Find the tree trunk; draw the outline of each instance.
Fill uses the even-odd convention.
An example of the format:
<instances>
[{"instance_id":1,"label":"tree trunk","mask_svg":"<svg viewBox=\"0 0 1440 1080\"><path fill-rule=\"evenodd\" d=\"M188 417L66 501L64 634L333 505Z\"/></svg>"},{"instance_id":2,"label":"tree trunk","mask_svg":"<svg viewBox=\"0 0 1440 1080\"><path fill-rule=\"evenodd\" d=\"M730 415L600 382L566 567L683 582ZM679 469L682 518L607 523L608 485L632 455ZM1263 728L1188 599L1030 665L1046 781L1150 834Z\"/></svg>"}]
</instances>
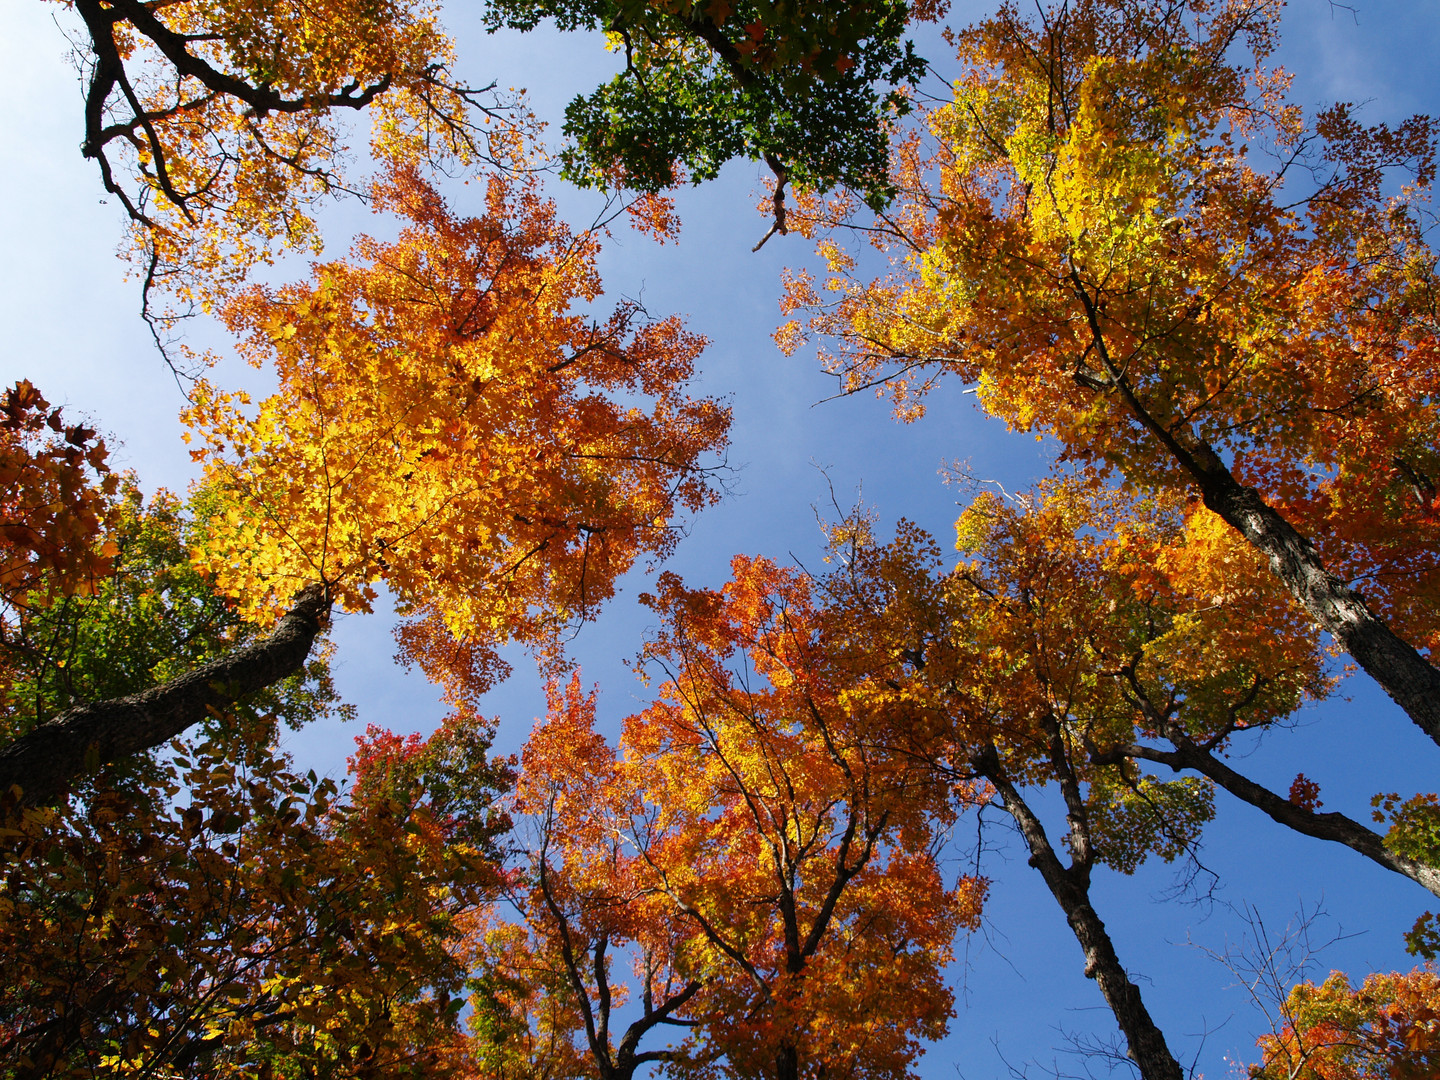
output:
<instances>
[{"instance_id":1,"label":"tree trunk","mask_svg":"<svg viewBox=\"0 0 1440 1080\"><path fill-rule=\"evenodd\" d=\"M991 782L1003 799L1004 809L1013 817L1031 853L1030 860L1063 910L1071 928L1085 955L1085 975L1095 980L1128 1042L1128 1055L1139 1068L1143 1080L1183 1080L1183 1071L1168 1049L1163 1035L1144 1005L1138 987L1128 978L1101 919L1089 903L1087 875L1074 873L1061 863L1042 825L1005 774L993 747L972 762L977 772Z\"/></svg>"},{"instance_id":2,"label":"tree trunk","mask_svg":"<svg viewBox=\"0 0 1440 1080\"><path fill-rule=\"evenodd\" d=\"M267 637L236 649L166 683L134 695L73 707L0 750L0 794L19 785L25 805L59 799L75 778L102 765L160 746L206 716L210 709L225 708L243 696L269 687L300 670L327 618L331 603L323 586L315 584L297 593L292 607Z\"/></svg>"},{"instance_id":3,"label":"tree trunk","mask_svg":"<svg viewBox=\"0 0 1440 1080\"><path fill-rule=\"evenodd\" d=\"M1268 558L1272 570L1322 629L1332 634L1359 664L1436 744L1440 744L1440 672L1370 610L1358 593L1325 567L1315 546L1253 488L1240 483L1212 446L1178 418L1167 424L1149 410L1110 355L1100 322L1100 310L1074 267L1070 273L1076 296L1085 308L1097 356L1106 377L1102 380L1076 375L1078 381L1099 390L1117 390L1131 413L1200 489L1204 503Z\"/></svg>"},{"instance_id":4,"label":"tree trunk","mask_svg":"<svg viewBox=\"0 0 1440 1080\"><path fill-rule=\"evenodd\" d=\"M1253 488L1240 484L1207 444L1200 455L1208 460L1186 467L1199 485L1206 506L1232 526L1268 558L1272 571L1288 587L1320 627L1330 633L1360 665L1434 742L1440 743L1440 672L1370 610L1360 596L1326 568L1312 542L1301 534Z\"/></svg>"},{"instance_id":5,"label":"tree trunk","mask_svg":"<svg viewBox=\"0 0 1440 1080\"><path fill-rule=\"evenodd\" d=\"M776 1057L776 1080L798 1080L799 1074L799 1055L796 1047L788 1044L783 1044L778 1051Z\"/></svg>"}]
</instances>

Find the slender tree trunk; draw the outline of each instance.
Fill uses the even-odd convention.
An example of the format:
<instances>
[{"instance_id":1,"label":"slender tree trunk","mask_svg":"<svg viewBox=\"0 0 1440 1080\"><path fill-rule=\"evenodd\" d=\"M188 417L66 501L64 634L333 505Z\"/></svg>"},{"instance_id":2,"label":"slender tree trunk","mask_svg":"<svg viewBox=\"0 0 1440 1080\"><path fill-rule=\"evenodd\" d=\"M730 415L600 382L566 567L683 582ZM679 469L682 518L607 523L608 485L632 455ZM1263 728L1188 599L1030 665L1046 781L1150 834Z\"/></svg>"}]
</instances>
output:
<instances>
[{"instance_id":1,"label":"slender tree trunk","mask_svg":"<svg viewBox=\"0 0 1440 1080\"><path fill-rule=\"evenodd\" d=\"M330 602L323 586L316 584L297 593L292 607L267 637L240 647L160 686L125 697L73 707L0 750L0 794L18 785L26 805L57 800L77 777L106 764L160 746L206 716L211 709L223 709L244 696L269 687L300 670L328 616Z\"/></svg>"},{"instance_id":2,"label":"slender tree trunk","mask_svg":"<svg viewBox=\"0 0 1440 1080\"><path fill-rule=\"evenodd\" d=\"M1128 1055L1139 1068L1143 1080L1183 1080L1183 1071L1169 1050L1163 1035L1144 1005L1138 987L1128 978L1102 921L1089 902L1087 873L1067 869L1061 862L1042 825L1006 775L993 746L972 762L977 772L991 782L1003 799L1004 809L1013 817L1030 851L1030 864L1037 869L1060 906L1085 956L1085 975L1095 980L1128 1042Z\"/></svg>"},{"instance_id":3,"label":"slender tree trunk","mask_svg":"<svg viewBox=\"0 0 1440 1080\"><path fill-rule=\"evenodd\" d=\"M1405 875L1440 898L1440 870L1401 856L1386 848L1381 835L1341 813L1312 811L1296 804L1242 775L1208 751L1181 735L1177 738L1166 731L1176 748L1169 751L1138 745L1118 747L1112 752L1095 757L1097 765L1124 757L1142 759L1167 765L1175 771L1190 769L1207 777L1232 795L1260 810L1277 822L1305 835L1342 844L1389 870Z\"/></svg>"}]
</instances>

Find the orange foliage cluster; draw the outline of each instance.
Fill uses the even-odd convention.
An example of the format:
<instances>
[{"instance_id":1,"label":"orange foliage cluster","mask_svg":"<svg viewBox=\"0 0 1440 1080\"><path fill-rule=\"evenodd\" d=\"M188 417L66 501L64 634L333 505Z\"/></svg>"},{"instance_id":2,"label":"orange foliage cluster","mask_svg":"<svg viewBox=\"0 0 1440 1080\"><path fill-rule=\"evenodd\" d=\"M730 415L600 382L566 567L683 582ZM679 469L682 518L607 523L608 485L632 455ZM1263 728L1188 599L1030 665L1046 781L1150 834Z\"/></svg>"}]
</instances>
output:
<instances>
[{"instance_id":1,"label":"orange foliage cluster","mask_svg":"<svg viewBox=\"0 0 1440 1080\"><path fill-rule=\"evenodd\" d=\"M740 1074L905 1077L921 1040L943 1035L953 999L941 976L957 929L977 927L986 882L965 876L948 888L932 853L937 830L982 793L953 787L920 759L892 748L891 716L859 689L865 677L826 647L827 612L814 603L807 580L766 561L736 558L731 582L720 591L689 590L668 574L651 602L666 622L645 657L665 673L656 703L624 721L618 752L594 731L594 703L577 682L552 690L550 715L526 747L514 807L539 830L532 863L518 874L513 897L527 930L492 930L492 957L519 985L543 988L563 1006L522 1002L557 1028L524 1051L551 1046L573 1055L572 1032L597 1034L593 1018L611 999L609 949L631 950L647 1017L659 1012L690 1023L690 1037L653 1057L680 1071L702 1070L722 1057Z\"/></svg>"},{"instance_id":2,"label":"orange foliage cluster","mask_svg":"<svg viewBox=\"0 0 1440 1080\"><path fill-rule=\"evenodd\" d=\"M1170 860L1180 856L1213 814L1210 784L1199 777L1163 782L1143 774L1130 757L1136 744L1158 739L1221 746L1237 731L1285 719L1304 700L1328 689L1313 629L1293 609L1242 541L1201 508L1091 487L1084 482L1053 482L1012 500L981 493L957 520L958 567L946 570L932 538L905 522L891 543L878 544L862 520L845 521L831 534L844 569L827 579L836 635L878 673L866 690L876 702L888 698L902 745L962 776L993 746L1011 780L1024 785L1075 782L1095 858L1129 874L1152 853ZM1196 561L1223 564L1228 591L1217 595L1214 582L1195 572Z\"/></svg>"},{"instance_id":3,"label":"orange foliage cluster","mask_svg":"<svg viewBox=\"0 0 1440 1080\"><path fill-rule=\"evenodd\" d=\"M1133 674L1161 698L1184 698L1196 737L1212 734L1243 701L1253 724L1284 717L1306 695L1325 691L1313 629L1288 604L1253 553L1200 506L1158 497L1139 497L1070 480L1048 482L1012 500L982 492L956 521L959 565L947 572L932 538L903 521L893 542L882 546L849 521L832 533L848 568L831 579L850 614L853 639L912 666L898 676L955 694L963 742L980 743L998 735L1009 740L1021 718L1047 712L1101 719L1124 714L1121 675ZM1263 673L1264 693L1251 696L1256 677Z\"/></svg>"},{"instance_id":4,"label":"orange foliage cluster","mask_svg":"<svg viewBox=\"0 0 1440 1080\"><path fill-rule=\"evenodd\" d=\"M475 110L481 98L454 81L451 43L437 23L437 3L349 0L257 4L232 0L183 0L158 4L135 0L55 0L80 15L95 59L88 90L85 154L100 164L103 181L134 219L133 246L148 283L168 286L191 300L205 301L242 281L253 264L285 246L317 251L321 242L312 212L321 197L357 190L344 162L350 154L347 116L368 109L372 123L371 152L381 161L415 162L444 156L462 161L515 156L518 115L492 107Z\"/></svg>"},{"instance_id":5,"label":"orange foliage cluster","mask_svg":"<svg viewBox=\"0 0 1440 1080\"><path fill-rule=\"evenodd\" d=\"M532 183L490 178L483 216L457 218L415 171L396 169L376 191L376 201L408 223L395 243L359 240L355 260L317 266L312 284L243 293L224 313L249 359L276 371L281 389L252 409L247 397L199 384L187 420L201 440L207 479L229 502L203 560L219 585L256 614L284 603L303 584L320 580L351 610L367 610L382 580L411 611L440 619L451 636L488 645L511 638L538 644L612 595L614 579L643 554L663 556L677 540L676 516L715 498L700 458L724 446L729 412L712 400L689 398L682 391L702 342L673 318L651 322L633 303L593 322L572 309L599 296L594 235L573 235ZM471 662L471 672L495 671L490 660Z\"/></svg>"},{"instance_id":6,"label":"orange foliage cluster","mask_svg":"<svg viewBox=\"0 0 1440 1080\"><path fill-rule=\"evenodd\" d=\"M1440 1072L1440 977L1430 965L1406 974L1377 974L1369 976L1359 990L1353 989L1345 975L1336 971L1319 986L1304 982L1293 989L1283 1007L1284 1025L1276 1034L1260 1039L1264 1063L1250 1067L1250 1076L1256 1080L1427 1080Z\"/></svg>"},{"instance_id":7,"label":"orange foliage cluster","mask_svg":"<svg viewBox=\"0 0 1440 1080\"><path fill-rule=\"evenodd\" d=\"M67 594L92 590L95 579L107 574L114 551L103 551L97 539L112 512L110 503L119 483L105 462L109 453L95 431L79 424L67 424L27 379L7 389L0 404L0 604L13 609L27 607L35 593Z\"/></svg>"}]
</instances>

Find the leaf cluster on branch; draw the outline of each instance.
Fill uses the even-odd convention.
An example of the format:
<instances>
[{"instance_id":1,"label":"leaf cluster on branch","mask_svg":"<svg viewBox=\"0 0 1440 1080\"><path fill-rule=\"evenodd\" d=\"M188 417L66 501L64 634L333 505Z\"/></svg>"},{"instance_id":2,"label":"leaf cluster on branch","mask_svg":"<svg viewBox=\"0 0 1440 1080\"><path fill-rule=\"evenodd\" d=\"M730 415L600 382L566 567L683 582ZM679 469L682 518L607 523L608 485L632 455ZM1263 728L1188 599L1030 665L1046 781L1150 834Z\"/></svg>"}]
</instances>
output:
<instances>
[{"instance_id":1,"label":"leaf cluster on branch","mask_svg":"<svg viewBox=\"0 0 1440 1080\"><path fill-rule=\"evenodd\" d=\"M371 153L384 162L511 160L519 145L515 135L529 120L490 88L469 88L454 76L452 47L433 4L344 0L256 4L221 0L53 0L78 14L81 25L76 51L86 78L83 154L97 163L105 190L117 199L132 222L131 244L148 292L154 285L185 300L203 304L244 280L252 266L287 248L320 251L314 208L327 196L361 190L352 176L346 117L368 109L372 119Z\"/></svg>"}]
</instances>

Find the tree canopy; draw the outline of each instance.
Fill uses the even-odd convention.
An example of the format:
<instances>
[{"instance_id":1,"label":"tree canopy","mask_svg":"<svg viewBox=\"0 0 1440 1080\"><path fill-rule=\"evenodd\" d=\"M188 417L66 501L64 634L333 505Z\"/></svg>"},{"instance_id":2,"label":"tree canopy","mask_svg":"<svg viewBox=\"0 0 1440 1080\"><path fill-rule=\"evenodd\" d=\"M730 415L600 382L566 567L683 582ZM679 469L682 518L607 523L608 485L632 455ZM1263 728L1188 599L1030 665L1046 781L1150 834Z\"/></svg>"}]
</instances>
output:
<instances>
[{"instance_id":1,"label":"tree canopy","mask_svg":"<svg viewBox=\"0 0 1440 1080\"><path fill-rule=\"evenodd\" d=\"M175 0L66 0L84 91L82 152L116 203L147 316L179 380L193 482L184 495L146 488L93 418L17 377L0 403L0 1077L136 1076L894 1080L935 1074L934 1044L966 1031L967 1008L993 988L970 973L1014 909L1051 949L1045 981L1084 975L1097 1013L1074 1052L1154 1080L1195 1075L1185 977L1158 957L1152 927L1175 938L1249 888L1206 844L1296 845L1329 874L1403 900L1413 971L1317 971L1304 950L1309 924L1278 940L1248 906L1249 950L1213 950L1262 1010L1241 1038L1250 1076L1348 1080L1433 1074L1440 797L1409 779L1440 734L1437 620L1435 120L1366 123L1356 105L1301 109L1278 67L1280 0L1081 0L998 9L941 35L952 60L915 51L940 4L490 0L472 24L495 35L588 32L617 73L571 102L554 146L523 96L461 78L463 49L436 5ZM660 569L731 494L732 371L703 336L724 330L605 289L652 238L685 253L677 195L737 159L764 163L769 233L810 237L819 261L784 273L782 348L814 342L842 397L877 389L902 420L965 432L956 401L1042 440L1044 472L1001 482L952 464L959 517L888 524L893 494L822 514L818 553L757 529L718 580L695 560ZM446 713L429 732L407 710L344 700L347 629L388 610L398 663L425 676ZM1326 726L1368 677L1398 706L1364 718L1385 761L1341 791ZM617 711L576 662L594 623L643 683L634 705ZM493 703L524 652L545 695L528 741ZM307 768L307 744L360 717L347 780ZM374 215L365 235L321 234L322 198L362 199ZM594 223L567 223L555 182L593 191ZM213 329L174 345L153 325L184 313ZM1172 884L1150 920L1137 906L1160 865ZM622 633L625 591L637 594L646 628ZM1386 731L1402 712L1421 730L1407 750ZM371 122L367 151L350 154L353 118ZM1051 1025L1038 986L1027 1028Z\"/></svg>"},{"instance_id":2,"label":"tree canopy","mask_svg":"<svg viewBox=\"0 0 1440 1080\"><path fill-rule=\"evenodd\" d=\"M904 416L918 416L926 390L948 373L976 386L982 406L1014 427L1054 436L1069 458L1142 487L1192 491L1259 550L1303 606L1432 738L1440 739L1440 676L1428 661L1434 613L1428 455L1435 442L1432 378L1434 263L1424 237L1423 197L1434 177L1435 123L1420 116L1396 127L1363 125L1341 104L1308 122L1264 65L1274 48L1279 4L1249 0L1217 4L1097 3L1064 5L1029 19L1008 6L963 36L955 97L927 117L934 141L915 135L897 147L896 182L904 193L872 240L893 255L894 274L867 281L844 246L826 241L836 299L828 302L804 274L791 279L790 305L813 312L812 328L837 339L832 364L847 389L883 384ZM814 203L807 229L842 225L850 206Z\"/></svg>"}]
</instances>

